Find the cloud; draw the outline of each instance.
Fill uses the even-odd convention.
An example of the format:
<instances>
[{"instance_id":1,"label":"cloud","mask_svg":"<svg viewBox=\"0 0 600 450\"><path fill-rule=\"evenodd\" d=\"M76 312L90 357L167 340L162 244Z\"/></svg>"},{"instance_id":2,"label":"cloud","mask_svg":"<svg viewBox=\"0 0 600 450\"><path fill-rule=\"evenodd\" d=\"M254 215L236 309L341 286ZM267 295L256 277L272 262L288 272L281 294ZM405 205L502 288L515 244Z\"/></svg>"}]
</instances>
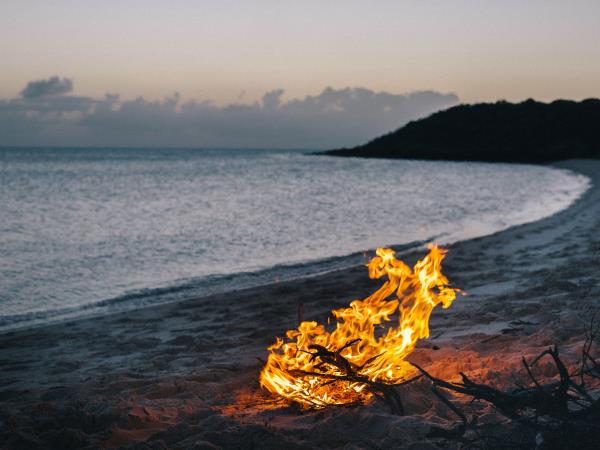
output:
<instances>
[{"instance_id":1,"label":"cloud","mask_svg":"<svg viewBox=\"0 0 600 450\"><path fill-rule=\"evenodd\" d=\"M65 78L60 79L57 75L47 79L30 81L20 94L23 98L30 99L53 95L59 95L71 92L73 88L73 83L71 79Z\"/></svg>"},{"instance_id":2,"label":"cloud","mask_svg":"<svg viewBox=\"0 0 600 450\"><path fill-rule=\"evenodd\" d=\"M182 101L177 93L160 101L151 101L141 97L131 100L123 100L116 94L108 94L100 99L64 94L72 91L72 80L53 78L28 83L20 98L0 100L0 145L89 146L133 146L269 148L298 148L317 149L356 145L397 128L408 122L457 103L457 95L428 91L419 91L403 95L384 92L375 92L366 88L324 89L320 94L299 99L284 100L284 89L276 89L265 93L260 101L249 103L236 102L225 106L217 106L209 100Z\"/></svg>"},{"instance_id":3,"label":"cloud","mask_svg":"<svg viewBox=\"0 0 600 450\"><path fill-rule=\"evenodd\" d=\"M262 100L262 104L264 109L271 111L275 110L279 108L281 104L281 98L284 93L284 89L278 89L267 92L263 95Z\"/></svg>"}]
</instances>

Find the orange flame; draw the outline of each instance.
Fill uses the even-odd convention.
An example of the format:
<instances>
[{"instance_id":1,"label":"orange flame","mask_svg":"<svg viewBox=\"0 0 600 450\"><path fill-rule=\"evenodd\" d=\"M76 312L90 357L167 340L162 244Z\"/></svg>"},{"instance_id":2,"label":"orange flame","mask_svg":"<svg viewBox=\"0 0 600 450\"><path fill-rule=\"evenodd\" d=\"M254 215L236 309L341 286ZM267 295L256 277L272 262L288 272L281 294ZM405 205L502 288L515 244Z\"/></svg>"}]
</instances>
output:
<instances>
[{"instance_id":1,"label":"orange flame","mask_svg":"<svg viewBox=\"0 0 600 450\"><path fill-rule=\"evenodd\" d=\"M417 262L412 270L403 262L395 258L393 249L377 248L376 255L368 264L370 278L389 277L382 287L366 299L352 301L349 307L332 311L336 321L334 331L328 332L324 326L313 321L301 323L297 330L287 330L285 339L279 338L268 349L270 353L267 362L260 375L260 384L269 391L301 404L317 407L361 402L370 397L365 384L357 381L334 379L346 375L339 364L332 364L314 356L314 349L323 348L331 352L338 352L351 365L353 372L372 381L391 384L401 382L413 369L405 359L414 349L418 339L429 337L429 318L434 307L441 303L444 309L451 305L458 290L448 286L448 280L441 272L441 263L447 251L429 244L429 254L422 260ZM396 327L384 322L391 322L396 314L398 322ZM305 372L320 374L311 375Z\"/></svg>"}]
</instances>

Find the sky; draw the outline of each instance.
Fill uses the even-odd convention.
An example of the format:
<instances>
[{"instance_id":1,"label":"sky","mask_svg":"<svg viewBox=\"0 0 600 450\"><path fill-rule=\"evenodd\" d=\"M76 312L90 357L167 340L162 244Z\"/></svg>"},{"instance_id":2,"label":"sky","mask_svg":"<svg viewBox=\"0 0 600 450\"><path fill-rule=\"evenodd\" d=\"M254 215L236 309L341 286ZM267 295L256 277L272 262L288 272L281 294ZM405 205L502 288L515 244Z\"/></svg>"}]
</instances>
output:
<instances>
[{"instance_id":1,"label":"sky","mask_svg":"<svg viewBox=\"0 0 600 450\"><path fill-rule=\"evenodd\" d=\"M73 122L82 120L111 98L110 111L121 110L124 104L138 102L130 114L142 114L140 104L160 104L163 109L174 106L179 118L183 105L210 103L214 114L227 114L225 134L237 125L227 108L245 106L262 109L266 93L276 92L277 106L309 102L331 91L351 96L321 107L340 112L340 102L357 109L341 111L356 118L345 132L332 139L306 139L294 147L350 145L388 128L393 129L408 121L457 102L536 99L546 101L558 98L580 99L600 96L600 0L555 1L380 0L371 2L348 0L259 1L145 0L3 0L0 5L0 111L5 122L13 123L12 129L0 123L0 144L18 144L18 131L28 130L31 141L86 144L91 136L81 125L74 131ZM405 106L394 122L387 99L374 108L381 110L376 125L362 126L358 116L369 112L349 98L362 89L372 93L372 99L393 96L407 98L419 91L431 94L411 112ZM54 124L40 122L39 101L26 91L29 82L52 82L55 76L65 85L57 91L43 92L45 114L52 110ZM174 139L174 145L238 145L253 135L251 130L235 139L208 137L199 133L185 141ZM135 143L133 129L100 142L97 138L89 144ZM258 138L265 126L257 128L254 145L279 146L286 136ZM77 103L75 98L87 103L88 110L64 110L65 102ZM246 128L267 118L262 112L239 125ZM24 115L37 124L15 123ZM301 133L311 133L307 122ZM170 131L175 135L181 131L181 126ZM333 118L328 125L340 126ZM309 115L309 106L301 114Z\"/></svg>"}]
</instances>

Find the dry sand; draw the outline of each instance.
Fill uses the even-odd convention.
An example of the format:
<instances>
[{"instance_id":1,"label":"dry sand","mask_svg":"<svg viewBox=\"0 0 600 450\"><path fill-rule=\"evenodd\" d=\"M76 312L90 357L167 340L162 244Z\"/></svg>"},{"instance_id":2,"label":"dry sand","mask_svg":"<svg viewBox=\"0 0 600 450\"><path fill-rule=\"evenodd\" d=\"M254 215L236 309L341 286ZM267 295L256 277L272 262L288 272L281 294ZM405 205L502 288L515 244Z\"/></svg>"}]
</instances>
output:
<instances>
[{"instance_id":1,"label":"dry sand","mask_svg":"<svg viewBox=\"0 0 600 450\"><path fill-rule=\"evenodd\" d=\"M295 327L298 302L304 302L305 318L323 321L329 311L372 292L380 283L369 279L364 267L130 312L9 333L0 336L0 448L88 448L111 447L142 448L253 448L257 449L354 448L444 448L451 444L426 438L432 424L451 425L458 419L431 394L424 381L400 390L408 415L394 416L379 402L352 408L335 408L323 411L303 411L272 398L259 387L257 380L266 346L287 329ZM521 378L520 357L535 355L552 344L558 344L565 359L575 360L590 313L600 307L600 161L576 160L556 164L590 176L594 186L570 208L544 220L453 245L443 267L452 283L470 294L456 300L451 309L435 311L431 324L433 339L421 342L411 359L445 379L456 379L460 370L477 380L505 387ZM483 423L498 424L505 420L485 405L474 404L473 409ZM549 366L541 365L541 371L551 375ZM411 263L424 251L406 258Z\"/></svg>"}]
</instances>

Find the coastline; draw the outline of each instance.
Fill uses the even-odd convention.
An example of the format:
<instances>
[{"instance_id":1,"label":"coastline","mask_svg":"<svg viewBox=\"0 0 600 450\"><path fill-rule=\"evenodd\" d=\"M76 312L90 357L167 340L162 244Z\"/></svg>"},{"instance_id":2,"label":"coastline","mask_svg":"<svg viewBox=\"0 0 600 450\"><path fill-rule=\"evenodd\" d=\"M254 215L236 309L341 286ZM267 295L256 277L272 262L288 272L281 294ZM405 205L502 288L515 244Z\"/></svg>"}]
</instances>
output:
<instances>
[{"instance_id":1,"label":"coastline","mask_svg":"<svg viewBox=\"0 0 600 450\"><path fill-rule=\"evenodd\" d=\"M212 253L205 253L204 245L217 236L200 226L194 236L189 235L164 251L156 227L146 230L141 223L131 225L136 234L148 233L148 241L127 246L124 251L114 246L115 242L128 239L122 230L100 247L80 236L73 252L69 236L78 233L72 229L65 235L42 238L44 231L34 227L27 232L41 236L24 248L8 233L6 268L0 281L4 288L0 300L5 307L0 313L0 334L139 309L156 305L193 299L305 277L365 264L377 246L391 247L400 255L429 242L437 242L444 246L463 240L484 236L518 225L540 220L568 207L589 187L587 178L569 171L541 166L518 167L513 164L480 164L448 161L442 164L427 162L408 163L406 168L399 161L392 174L399 174L397 186L417 181L413 177L403 178L404 169L422 176L440 170L438 188L434 185L423 194L418 184L411 189L411 200L407 203L402 189L388 194L399 197L395 210L371 206L381 204L371 201L331 212L328 216L338 218L322 230L312 226L320 221L311 219L303 224L314 232L297 234L296 241L307 244L288 247L270 242L267 252L261 245L262 239L271 232L291 236L278 227L268 225L278 217L269 216L261 218L265 223L262 238L249 230L242 231L243 236L256 236L256 248L241 253L239 259L230 257L233 249L218 242L211 244ZM115 220L106 227L123 227L120 212L114 211ZM349 158L343 171L353 173L356 158ZM378 183L368 196L373 199L382 196ZM179 212L163 211L159 216L177 216ZM184 213L179 222L195 221ZM381 229L373 229L373 223L381 223ZM57 217L50 216L48 223L55 223ZM353 210L365 212L352 217ZM156 261L154 249L162 256ZM33 205L29 205L30 212L38 209ZM85 224L78 224L75 229L85 228ZM337 158L324 157L329 163ZM230 236L234 243L241 237ZM53 250L45 245L52 241ZM17 273L8 269L20 267ZM12 201L14 214L19 216ZM354 179L353 186L362 182ZM472 183L481 187L474 190ZM200 249L195 254L190 248Z\"/></svg>"},{"instance_id":2,"label":"coastline","mask_svg":"<svg viewBox=\"0 0 600 450\"><path fill-rule=\"evenodd\" d=\"M431 401L418 396L407 404L408 416L394 417L375 404L361 407L357 426L343 410L299 413L274 402L258 388L257 379L266 348L276 336L295 326L298 302L303 302L307 320L324 320L330 310L367 295L380 283L369 279L364 266L357 267L201 298L0 334L0 438L10 448L43 446L49 442L70 440L74 447L125 446L147 439L183 449L199 443L199 448L278 448L338 448L344 445L335 435L362 432L355 442L374 442L383 448L403 442L408 446L425 440L426 422L450 420L451 415L437 410ZM553 164L591 177L592 187L568 209L541 220L451 245L443 270L453 284L469 292L446 311L436 311L430 324L434 338L421 343L413 356L433 373L449 377L461 370L485 382L508 383L510 372L519 366L521 355L529 356L554 343L561 345L565 355L575 354L589 313L600 306L600 286L595 278L600 264L600 168L600 160L571 160ZM385 432L367 425L375 417L384 424ZM410 264L424 252L420 249L406 256ZM411 408L422 416L411 416Z\"/></svg>"}]
</instances>

